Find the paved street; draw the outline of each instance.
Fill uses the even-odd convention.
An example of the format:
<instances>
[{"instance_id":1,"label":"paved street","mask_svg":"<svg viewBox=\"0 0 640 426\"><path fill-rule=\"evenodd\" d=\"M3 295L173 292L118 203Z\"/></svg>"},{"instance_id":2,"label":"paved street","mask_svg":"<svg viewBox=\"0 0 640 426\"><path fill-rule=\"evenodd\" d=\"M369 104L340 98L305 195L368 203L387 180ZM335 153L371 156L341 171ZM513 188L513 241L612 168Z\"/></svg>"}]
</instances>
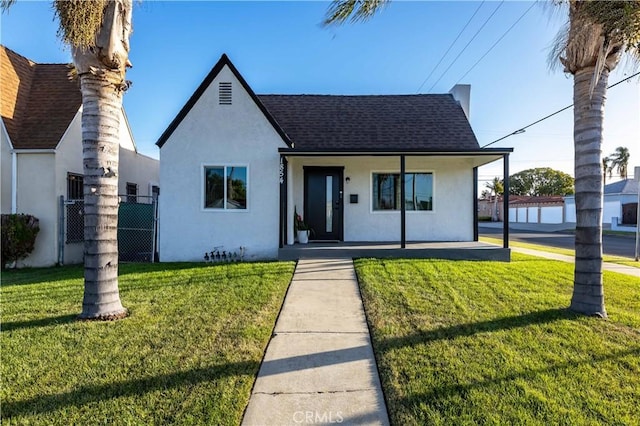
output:
<instances>
[{"instance_id":1,"label":"paved street","mask_svg":"<svg viewBox=\"0 0 640 426\"><path fill-rule=\"evenodd\" d=\"M516 230L510 230L510 240L563 248L574 249L574 236L572 233L554 232L543 232ZM635 239L632 237L612 235L603 235L603 248L604 254L619 256L634 257L635 249ZM480 236L498 238L502 238L502 229L492 228L479 226L479 230Z\"/></svg>"}]
</instances>

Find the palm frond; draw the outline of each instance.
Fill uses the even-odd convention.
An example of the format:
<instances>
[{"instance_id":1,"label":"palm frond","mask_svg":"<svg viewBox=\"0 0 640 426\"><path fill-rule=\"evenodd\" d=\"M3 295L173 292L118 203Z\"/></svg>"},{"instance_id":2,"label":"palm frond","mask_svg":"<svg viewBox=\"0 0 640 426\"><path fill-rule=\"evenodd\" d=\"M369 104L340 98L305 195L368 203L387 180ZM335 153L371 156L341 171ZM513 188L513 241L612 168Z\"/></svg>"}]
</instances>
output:
<instances>
[{"instance_id":1,"label":"palm frond","mask_svg":"<svg viewBox=\"0 0 640 426\"><path fill-rule=\"evenodd\" d=\"M334 0L331 4L325 16L324 25L336 24L340 24L347 21L354 22L365 21L371 18L379 10L388 4L391 0Z\"/></svg>"},{"instance_id":2,"label":"palm frond","mask_svg":"<svg viewBox=\"0 0 640 426\"><path fill-rule=\"evenodd\" d=\"M95 43L95 38L102 24L105 10L109 0L54 0L54 9L59 22L58 36L71 46L78 47L89 47Z\"/></svg>"},{"instance_id":3,"label":"palm frond","mask_svg":"<svg viewBox=\"0 0 640 426\"><path fill-rule=\"evenodd\" d=\"M0 10L4 12L4 11L8 11L8 9L18 0L0 0Z\"/></svg>"},{"instance_id":4,"label":"palm frond","mask_svg":"<svg viewBox=\"0 0 640 426\"><path fill-rule=\"evenodd\" d=\"M549 55L549 62L552 69L560 62L564 67L565 72L574 73L579 69L588 66L594 66L596 70L593 81L597 81L604 68L613 69L617 64L623 49L636 64L640 63L640 0L614 1L566 0L555 3L569 5L569 21L558 34Z\"/></svg>"}]
</instances>

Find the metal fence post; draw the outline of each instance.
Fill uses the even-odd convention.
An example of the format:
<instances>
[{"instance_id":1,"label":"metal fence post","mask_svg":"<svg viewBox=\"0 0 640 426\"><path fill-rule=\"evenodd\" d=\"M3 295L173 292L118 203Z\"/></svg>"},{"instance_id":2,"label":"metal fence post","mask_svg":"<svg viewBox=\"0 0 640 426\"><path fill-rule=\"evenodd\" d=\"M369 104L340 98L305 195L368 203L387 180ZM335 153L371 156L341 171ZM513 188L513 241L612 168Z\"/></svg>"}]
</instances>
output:
<instances>
[{"instance_id":1,"label":"metal fence post","mask_svg":"<svg viewBox=\"0 0 640 426\"><path fill-rule=\"evenodd\" d=\"M155 263L156 243L157 232L158 226L158 201L159 195L152 198L153 206L153 216L152 239L152 246L151 259L151 263Z\"/></svg>"},{"instance_id":2,"label":"metal fence post","mask_svg":"<svg viewBox=\"0 0 640 426\"><path fill-rule=\"evenodd\" d=\"M64 235L65 211L64 196L60 195L59 198L59 210L58 233L58 265L64 265Z\"/></svg>"}]
</instances>

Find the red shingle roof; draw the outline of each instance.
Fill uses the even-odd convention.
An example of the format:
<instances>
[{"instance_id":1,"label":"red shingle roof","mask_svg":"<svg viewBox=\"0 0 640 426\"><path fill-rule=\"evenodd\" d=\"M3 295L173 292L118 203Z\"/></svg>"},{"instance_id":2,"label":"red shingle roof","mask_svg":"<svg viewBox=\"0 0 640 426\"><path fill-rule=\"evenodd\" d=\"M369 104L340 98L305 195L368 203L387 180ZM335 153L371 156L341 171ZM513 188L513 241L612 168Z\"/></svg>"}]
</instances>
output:
<instances>
[{"instance_id":1,"label":"red shingle roof","mask_svg":"<svg viewBox=\"0 0 640 426\"><path fill-rule=\"evenodd\" d=\"M563 204L564 200L563 196L519 196L511 195L510 197L509 204Z\"/></svg>"},{"instance_id":2,"label":"red shingle roof","mask_svg":"<svg viewBox=\"0 0 640 426\"><path fill-rule=\"evenodd\" d=\"M81 106L81 94L77 81L71 81L68 76L69 68L66 64L38 64L0 45L0 79L2 83L1 100L1 115L14 148L19 149L52 149L56 147Z\"/></svg>"}]
</instances>

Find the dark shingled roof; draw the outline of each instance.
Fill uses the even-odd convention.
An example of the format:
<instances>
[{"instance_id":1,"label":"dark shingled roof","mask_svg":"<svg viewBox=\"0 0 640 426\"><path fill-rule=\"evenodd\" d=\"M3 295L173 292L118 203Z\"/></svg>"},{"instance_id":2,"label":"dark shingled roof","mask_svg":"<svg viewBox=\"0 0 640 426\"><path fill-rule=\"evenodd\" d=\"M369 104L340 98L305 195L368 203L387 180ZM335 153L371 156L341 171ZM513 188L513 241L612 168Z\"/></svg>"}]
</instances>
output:
<instances>
[{"instance_id":1,"label":"dark shingled roof","mask_svg":"<svg viewBox=\"0 0 640 426\"><path fill-rule=\"evenodd\" d=\"M77 81L70 81L68 77L69 69L66 64L37 64L3 46L0 46L0 78L2 82L2 118L15 149L55 149L81 106L81 94Z\"/></svg>"},{"instance_id":2,"label":"dark shingled roof","mask_svg":"<svg viewBox=\"0 0 640 426\"><path fill-rule=\"evenodd\" d=\"M450 94L420 95L335 96L331 95L261 95L257 96L297 149L306 150L352 150L372 149L407 150L441 150L450 151L479 149L479 144L460 105Z\"/></svg>"},{"instance_id":3,"label":"dark shingled roof","mask_svg":"<svg viewBox=\"0 0 640 426\"><path fill-rule=\"evenodd\" d=\"M310 151L363 151L367 150L412 151L443 151L447 152L466 151L476 151L480 149L478 142L460 105L450 94L345 96L333 95L256 95L226 55L223 55L160 137L156 144L162 147L225 65L229 68L287 145L295 150Z\"/></svg>"}]
</instances>

